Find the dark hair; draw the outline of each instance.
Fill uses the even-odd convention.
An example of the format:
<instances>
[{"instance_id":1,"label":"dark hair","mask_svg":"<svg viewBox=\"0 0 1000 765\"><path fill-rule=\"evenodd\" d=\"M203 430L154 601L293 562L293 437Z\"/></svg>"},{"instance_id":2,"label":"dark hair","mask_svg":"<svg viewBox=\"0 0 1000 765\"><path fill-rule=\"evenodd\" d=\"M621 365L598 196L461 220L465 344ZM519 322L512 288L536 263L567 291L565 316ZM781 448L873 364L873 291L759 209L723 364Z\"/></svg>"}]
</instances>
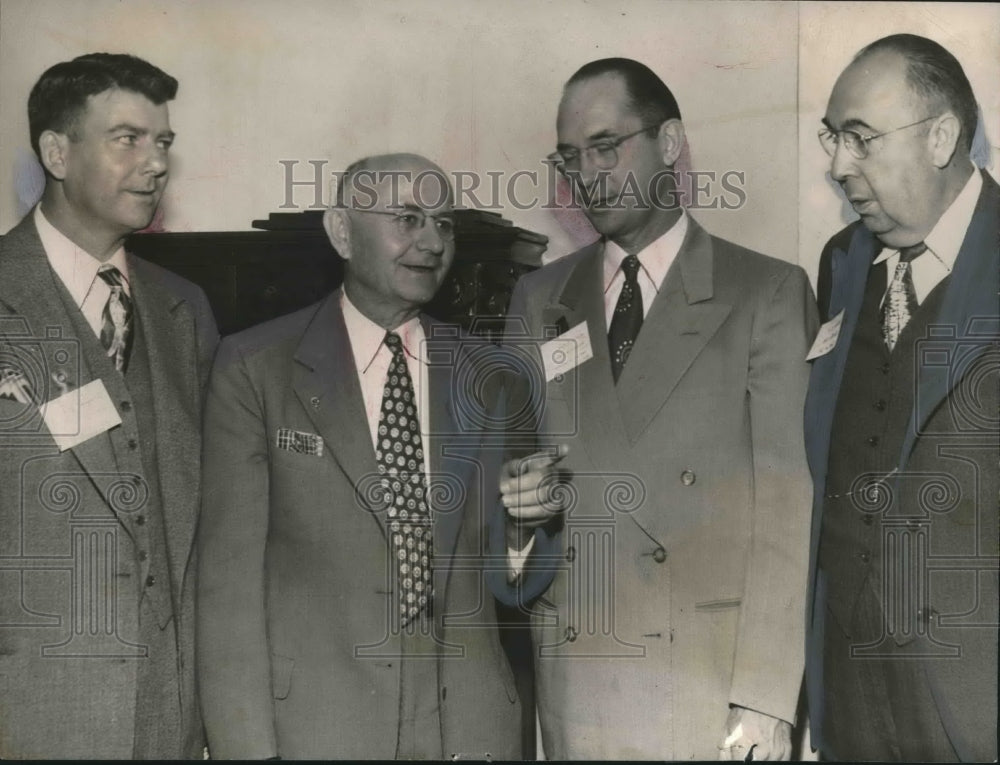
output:
<instances>
[{"instance_id":1,"label":"dark hair","mask_svg":"<svg viewBox=\"0 0 1000 765\"><path fill-rule=\"evenodd\" d=\"M619 75L624 80L632 110L640 117L644 124L658 127L664 122L671 119L682 119L676 100L668 87L649 67L635 60L624 58L606 58L585 64L573 74L567 82L565 88L581 81L607 74Z\"/></svg>"},{"instance_id":2,"label":"dark hair","mask_svg":"<svg viewBox=\"0 0 1000 765\"><path fill-rule=\"evenodd\" d=\"M866 46L855 57L855 61L869 54L884 51L897 53L907 59L907 83L913 91L928 100L943 101L957 117L961 126L960 144L966 151L970 150L978 119L977 104L971 86L960 63L947 49L932 40L912 34L896 34L879 39Z\"/></svg>"},{"instance_id":3,"label":"dark hair","mask_svg":"<svg viewBox=\"0 0 1000 765\"><path fill-rule=\"evenodd\" d=\"M127 54L91 53L54 65L44 72L32 89L28 101L28 113L31 144L35 152L39 154L38 138L46 130L53 130L75 138L75 132L89 97L115 88L139 93L158 105L175 98L178 86L177 80L143 59Z\"/></svg>"}]
</instances>

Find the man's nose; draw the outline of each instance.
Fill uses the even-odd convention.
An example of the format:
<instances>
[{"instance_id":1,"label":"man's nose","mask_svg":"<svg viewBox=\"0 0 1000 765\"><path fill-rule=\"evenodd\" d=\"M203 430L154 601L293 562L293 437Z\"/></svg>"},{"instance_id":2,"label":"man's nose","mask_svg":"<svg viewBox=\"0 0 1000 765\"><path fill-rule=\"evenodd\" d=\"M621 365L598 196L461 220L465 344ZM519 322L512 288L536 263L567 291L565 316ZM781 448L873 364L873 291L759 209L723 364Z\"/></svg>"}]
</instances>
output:
<instances>
[{"instance_id":1,"label":"man's nose","mask_svg":"<svg viewBox=\"0 0 1000 765\"><path fill-rule=\"evenodd\" d=\"M445 246L445 241L441 235L434 218L427 216L422 227L418 233L416 241L418 248L424 251L439 254L443 253Z\"/></svg>"},{"instance_id":2,"label":"man's nose","mask_svg":"<svg viewBox=\"0 0 1000 765\"><path fill-rule=\"evenodd\" d=\"M147 150L143 165L143 172L159 177L166 174L168 170L168 150L154 141Z\"/></svg>"},{"instance_id":3,"label":"man's nose","mask_svg":"<svg viewBox=\"0 0 1000 765\"><path fill-rule=\"evenodd\" d=\"M848 177L856 172L856 159L846 147L844 141L838 138L835 147L834 153L831 158L830 173L832 178L838 182L842 182Z\"/></svg>"}]
</instances>

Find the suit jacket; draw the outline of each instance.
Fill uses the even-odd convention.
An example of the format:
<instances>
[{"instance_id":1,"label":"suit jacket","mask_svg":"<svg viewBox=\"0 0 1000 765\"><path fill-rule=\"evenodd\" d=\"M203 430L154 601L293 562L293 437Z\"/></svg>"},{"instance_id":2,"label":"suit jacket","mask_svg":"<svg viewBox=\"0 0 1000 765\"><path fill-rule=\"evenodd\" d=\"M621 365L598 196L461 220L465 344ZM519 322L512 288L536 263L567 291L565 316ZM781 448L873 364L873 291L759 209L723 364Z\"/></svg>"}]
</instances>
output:
<instances>
[{"instance_id":1,"label":"suit jacket","mask_svg":"<svg viewBox=\"0 0 1000 765\"><path fill-rule=\"evenodd\" d=\"M0 688L0 756L38 758L80 757L131 758L136 699L138 595L150 563L137 560L135 522L143 503L144 468L122 426L114 427L60 453L35 406L0 398ZM194 684L193 542L199 503L201 402L218 334L208 304L200 288L156 266L129 256L130 282L151 368L156 432L141 434L155 444L167 546L172 614L176 621L184 754L200 758L204 741ZM72 313L71 298L51 270L30 214L0 241L0 365L24 372L39 402L54 399L65 385L72 391L100 380L124 421L131 414L130 393L81 315Z\"/></svg>"},{"instance_id":2,"label":"suit jacket","mask_svg":"<svg viewBox=\"0 0 1000 765\"><path fill-rule=\"evenodd\" d=\"M998 470L998 386L995 357L1000 313L1000 258L998 254L1000 203L1000 186L984 172L983 187L929 337L917 339L915 395L891 492L893 504L885 513L929 506L938 511L930 514L930 635L950 656L924 662L934 698L952 744L963 759L990 760L997 758L997 640ZM882 245L857 221L834 236L823 251L820 267L820 303L826 307L825 320L845 312L835 348L813 362L806 411L806 434L809 462L815 484L811 559L807 680L813 745L823 748L822 654L827 576L816 564L833 417L869 271ZM957 500L954 505L925 495L942 476ZM935 557L954 561L951 570L935 570Z\"/></svg>"},{"instance_id":3,"label":"suit jacket","mask_svg":"<svg viewBox=\"0 0 1000 765\"><path fill-rule=\"evenodd\" d=\"M522 578L520 596L526 601L541 592L532 609L539 711L545 752L550 758L716 759L730 703L792 721L801 682L810 485L802 441L801 416L808 372L805 359L816 321L812 291L801 269L710 236L692 219L687 236L648 314L617 385L612 381L603 304L603 247L600 241L521 279L512 298L511 322L522 322L528 338L552 337L552 328L586 324L594 357L546 384L540 368L534 373L542 446L565 441L570 451L562 464L572 476L572 504L560 529L536 532L536 545ZM518 593L498 587L499 596L513 602ZM510 346L534 342L509 336Z\"/></svg>"},{"instance_id":4,"label":"suit jacket","mask_svg":"<svg viewBox=\"0 0 1000 765\"><path fill-rule=\"evenodd\" d=\"M384 513L375 503L379 483L377 465L338 292L316 305L224 340L210 386L205 427L205 499L200 533L199 678L210 749L215 757L393 758L399 720L400 636L388 628L393 602ZM481 567L482 476L496 469L481 462L481 432L466 419L472 410L453 383L462 373L466 350L475 351L483 343L464 344L450 327L424 322L428 340L431 444L429 494L434 515L434 634L441 646L437 656L444 755L520 757L520 710L511 670L500 645L492 599L486 594ZM281 427L321 437L323 445L296 452L277 447L276 436Z\"/></svg>"}]
</instances>

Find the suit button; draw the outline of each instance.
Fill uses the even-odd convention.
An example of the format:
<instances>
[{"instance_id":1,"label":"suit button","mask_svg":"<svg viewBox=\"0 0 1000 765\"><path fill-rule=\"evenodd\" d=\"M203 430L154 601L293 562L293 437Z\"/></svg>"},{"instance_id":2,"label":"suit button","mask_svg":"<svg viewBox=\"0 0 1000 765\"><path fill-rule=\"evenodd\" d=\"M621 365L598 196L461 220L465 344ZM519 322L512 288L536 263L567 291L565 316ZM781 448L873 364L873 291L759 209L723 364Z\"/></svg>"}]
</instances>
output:
<instances>
[{"instance_id":1,"label":"suit button","mask_svg":"<svg viewBox=\"0 0 1000 765\"><path fill-rule=\"evenodd\" d=\"M680 480L684 486L690 486L694 484L696 480L696 475L693 471L689 470L685 470L681 473Z\"/></svg>"},{"instance_id":2,"label":"suit button","mask_svg":"<svg viewBox=\"0 0 1000 765\"><path fill-rule=\"evenodd\" d=\"M884 399L880 399L874 402L873 406L875 410L880 412L884 411L887 407L887 403Z\"/></svg>"},{"instance_id":3,"label":"suit button","mask_svg":"<svg viewBox=\"0 0 1000 765\"><path fill-rule=\"evenodd\" d=\"M654 550L653 555L654 560L658 563L662 563L667 559L667 554L664 548L659 547Z\"/></svg>"},{"instance_id":4,"label":"suit button","mask_svg":"<svg viewBox=\"0 0 1000 765\"><path fill-rule=\"evenodd\" d=\"M865 513L862 517L862 521L865 525L870 526L872 525L874 521L873 516L869 513Z\"/></svg>"},{"instance_id":5,"label":"suit button","mask_svg":"<svg viewBox=\"0 0 1000 765\"><path fill-rule=\"evenodd\" d=\"M148 555L147 551L143 550L138 553L138 559L142 562L146 561L148 559Z\"/></svg>"},{"instance_id":6,"label":"suit button","mask_svg":"<svg viewBox=\"0 0 1000 765\"><path fill-rule=\"evenodd\" d=\"M146 519L144 515L140 514L141 515L137 515L135 519L135 523L140 526L144 525L146 521Z\"/></svg>"},{"instance_id":7,"label":"suit button","mask_svg":"<svg viewBox=\"0 0 1000 765\"><path fill-rule=\"evenodd\" d=\"M876 447L879 442L879 436L872 436L867 439L867 443L872 447Z\"/></svg>"},{"instance_id":8,"label":"suit button","mask_svg":"<svg viewBox=\"0 0 1000 765\"><path fill-rule=\"evenodd\" d=\"M888 375L890 370L890 366L888 362L886 362L879 367L879 371L884 375Z\"/></svg>"},{"instance_id":9,"label":"suit button","mask_svg":"<svg viewBox=\"0 0 1000 765\"><path fill-rule=\"evenodd\" d=\"M129 439L128 442L128 448L131 450L136 450L138 446L138 443L136 439Z\"/></svg>"},{"instance_id":10,"label":"suit button","mask_svg":"<svg viewBox=\"0 0 1000 765\"><path fill-rule=\"evenodd\" d=\"M146 587L152 587L155 585L156 581L155 576L151 575L149 575L145 581Z\"/></svg>"},{"instance_id":11,"label":"suit button","mask_svg":"<svg viewBox=\"0 0 1000 765\"><path fill-rule=\"evenodd\" d=\"M858 556L862 562L866 564L870 562L871 558L870 553L866 551L862 551Z\"/></svg>"},{"instance_id":12,"label":"suit button","mask_svg":"<svg viewBox=\"0 0 1000 765\"><path fill-rule=\"evenodd\" d=\"M577 554L574 546L571 545L567 548L565 557L568 562L574 562Z\"/></svg>"},{"instance_id":13,"label":"suit button","mask_svg":"<svg viewBox=\"0 0 1000 765\"><path fill-rule=\"evenodd\" d=\"M568 642L573 642L577 639L578 633L576 629L570 626L566 628L565 633L565 637Z\"/></svg>"},{"instance_id":14,"label":"suit button","mask_svg":"<svg viewBox=\"0 0 1000 765\"><path fill-rule=\"evenodd\" d=\"M122 411L129 412L132 407L131 402L127 400L121 402L120 407Z\"/></svg>"}]
</instances>

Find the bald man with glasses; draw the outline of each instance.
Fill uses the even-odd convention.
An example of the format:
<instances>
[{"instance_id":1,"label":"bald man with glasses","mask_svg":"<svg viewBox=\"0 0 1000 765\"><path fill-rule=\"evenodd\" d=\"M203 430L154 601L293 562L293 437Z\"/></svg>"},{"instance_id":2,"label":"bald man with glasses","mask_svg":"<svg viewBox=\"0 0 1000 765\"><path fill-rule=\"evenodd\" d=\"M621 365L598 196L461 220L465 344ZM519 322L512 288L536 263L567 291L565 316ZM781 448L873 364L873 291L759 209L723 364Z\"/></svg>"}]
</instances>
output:
<instances>
[{"instance_id":1,"label":"bald man with glasses","mask_svg":"<svg viewBox=\"0 0 1000 765\"><path fill-rule=\"evenodd\" d=\"M976 98L958 60L941 45L920 36L902 34L879 39L860 51L835 83L818 138L831 159L830 172L860 217L828 242L820 262L819 293L825 345L813 363L806 413L807 446L815 485L807 672L812 741L826 759L901 761L997 760L998 498L1000 494L997 355L1000 278L998 239L1000 188L989 174L977 170L968 157L977 122Z\"/></svg>"}]
</instances>

